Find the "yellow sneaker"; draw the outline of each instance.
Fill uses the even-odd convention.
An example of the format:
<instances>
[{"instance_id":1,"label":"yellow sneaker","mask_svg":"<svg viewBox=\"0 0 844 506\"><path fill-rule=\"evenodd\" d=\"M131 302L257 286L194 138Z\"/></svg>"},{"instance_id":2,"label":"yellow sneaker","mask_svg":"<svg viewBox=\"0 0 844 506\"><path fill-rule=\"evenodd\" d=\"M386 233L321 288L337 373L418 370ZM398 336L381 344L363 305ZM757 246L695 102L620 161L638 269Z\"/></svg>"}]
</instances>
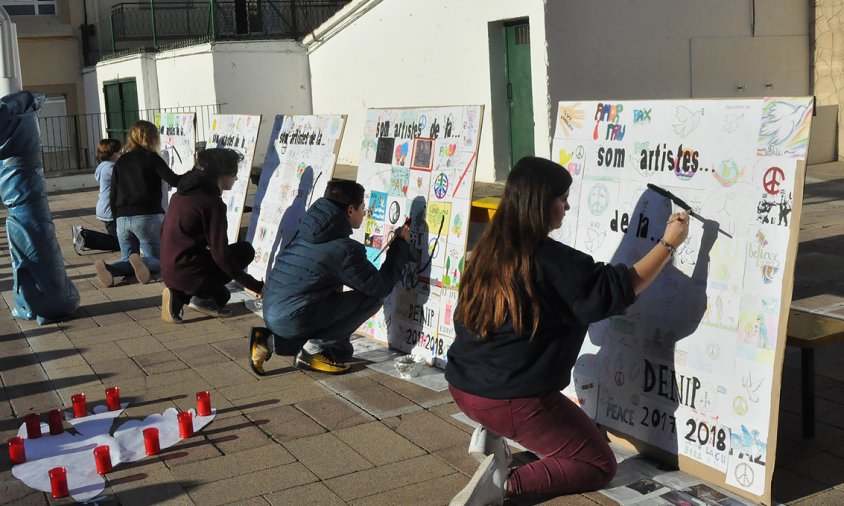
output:
<instances>
[{"instance_id":1,"label":"yellow sneaker","mask_svg":"<svg viewBox=\"0 0 844 506\"><path fill-rule=\"evenodd\" d=\"M250 354L249 365L252 371L261 376L265 375L266 373L263 367L263 363L271 358L272 353L269 348L268 340L272 335L268 328L258 327L252 327L250 331L250 347L249 352Z\"/></svg>"},{"instance_id":2,"label":"yellow sneaker","mask_svg":"<svg viewBox=\"0 0 844 506\"><path fill-rule=\"evenodd\" d=\"M324 352L315 354L310 354L303 349L297 354L294 362L294 366L299 369L308 370L332 374L341 374L349 370L350 366L342 362L335 361Z\"/></svg>"}]
</instances>

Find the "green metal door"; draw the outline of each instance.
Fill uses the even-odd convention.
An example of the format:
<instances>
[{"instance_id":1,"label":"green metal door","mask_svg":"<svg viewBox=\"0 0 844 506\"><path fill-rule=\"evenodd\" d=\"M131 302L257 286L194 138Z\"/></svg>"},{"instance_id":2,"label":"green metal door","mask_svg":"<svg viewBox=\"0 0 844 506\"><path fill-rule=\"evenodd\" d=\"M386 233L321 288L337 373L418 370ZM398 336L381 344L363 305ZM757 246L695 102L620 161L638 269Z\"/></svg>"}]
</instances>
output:
<instances>
[{"instance_id":1,"label":"green metal door","mask_svg":"<svg viewBox=\"0 0 844 506\"><path fill-rule=\"evenodd\" d=\"M106 129L108 137L119 140L124 144L129 130L139 117L136 80L121 80L104 83L103 93L105 98L106 112Z\"/></svg>"},{"instance_id":2,"label":"green metal door","mask_svg":"<svg viewBox=\"0 0 844 506\"><path fill-rule=\"evenodd\" d=\"M510 146L510 156L511 166L522 157L535 154L533 108L531 87L532 83L531 77L529 25L526 21L522 23L505 26L506 34L506 71L508 82L507 89L509 102Z\"/></svg>"}]
</instances>

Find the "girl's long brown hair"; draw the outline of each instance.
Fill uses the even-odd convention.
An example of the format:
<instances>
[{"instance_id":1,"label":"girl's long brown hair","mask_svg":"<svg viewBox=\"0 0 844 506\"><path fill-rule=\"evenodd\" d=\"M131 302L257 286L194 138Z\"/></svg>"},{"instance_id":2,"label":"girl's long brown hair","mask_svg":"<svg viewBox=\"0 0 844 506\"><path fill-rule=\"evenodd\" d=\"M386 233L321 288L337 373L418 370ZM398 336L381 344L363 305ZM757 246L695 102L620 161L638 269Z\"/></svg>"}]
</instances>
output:
<instances>
[{"instance_id":1,"label":"girl's long brown hair","mask_svg":"<svg viewBox=\"0 0 844 506\"><path fill-rule=\"evenodd\" d=\"M472 252L459 287L459 305L454 319L485 341L492 330L503 325L511 317L515 333L522 335L529 329L531 338L535 335L539 322L539 306L532 276L532 260L537 248L553 228L552 205L554 200L564 194L573 180L565 168L549 160L526 156L517 162L508 176L501 201L495 215Z\"/></svg>"},{"instance_id":2,"label":"girl's long brown hair","mask_svg":"<svg viewBox=\"0 0 844 506\"><path fill-rule=\"evenodd\" d=\"M158 152L160 141L160 136L157 128L153 123L143 120L139 120L133 124L129 132L127 140L124 149L126 153L142 148L154 152Z\"/></svg>"}]
</instances>

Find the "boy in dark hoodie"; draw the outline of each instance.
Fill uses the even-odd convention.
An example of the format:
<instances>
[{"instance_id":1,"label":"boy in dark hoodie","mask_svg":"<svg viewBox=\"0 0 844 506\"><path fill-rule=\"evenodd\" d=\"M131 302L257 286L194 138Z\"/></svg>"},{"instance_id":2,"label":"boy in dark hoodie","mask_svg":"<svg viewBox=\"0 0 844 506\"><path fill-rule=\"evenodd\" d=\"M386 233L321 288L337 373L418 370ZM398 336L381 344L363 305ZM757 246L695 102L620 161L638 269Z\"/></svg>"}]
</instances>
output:
<instances>
[{"instance_id":1,"label":"boy in dark hoodie","mask_svg":"<svg viewBox=\"0 0 844 506\"><path fill-rule=\"evenodd\" d=\"M234 279L247 290L260 297L264 284L244 271L254 258L255 251L249 242L238 242L228 245L226 207L221 198L222 191L231 189L237 178L237 165L241 156L233 150L216 148L198 152L196 166L182 177L172 198L161 229L161 275L166 286L162 294L162 319L171 323L181 323L183 306L187 305L194 310L213 317L227 317L232 313L224 307L231 297L226 284Z\"/></svg>"},{"instance_id":2,"label":"boy in dark hoodie","mask_svg":"<svg viewBox=\"0 0 844 506\"><path fill-rule=\"evenodd\" d=\"M324 197L314 202L302 219L297 234L279 255L267 279L263 305L264 320L268 328L253 328L250 337L250 366L256 374L264 374L263 364L273 353L296 356L294 364L297 368L339 375L350 368L345 362L351 358L353 350L349 341L352 333L381 307L384 298L393 290L409 257L409 228L398 228L381 268L377 269L367 258L364 245L349 237L353 230L360 227L365 216L364 187L353 181L335 179L328 183ZM352 289L343 292L344 285Z\"/></svg>"}]
</instances>

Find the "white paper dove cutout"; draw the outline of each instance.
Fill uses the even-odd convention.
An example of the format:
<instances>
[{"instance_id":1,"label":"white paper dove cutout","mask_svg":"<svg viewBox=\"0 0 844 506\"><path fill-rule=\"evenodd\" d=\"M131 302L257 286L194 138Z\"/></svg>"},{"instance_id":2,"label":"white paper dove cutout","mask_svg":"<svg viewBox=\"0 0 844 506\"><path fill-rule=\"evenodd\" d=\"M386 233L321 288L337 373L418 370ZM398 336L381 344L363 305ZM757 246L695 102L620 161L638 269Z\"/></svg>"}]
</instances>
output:
<instances>
[{"instance_id":1,"label":"white paper dove cutout","mask_svg":"<svg viewBox=\"0 0 844 506\"><path fill-rule=\"evenodd\" d=\"M24 437L27 462L12 466L12 474L30 487L49 493L51 489L48 471L55 467L66 466L69 495L78 502L84 502L96 498L105 488L105 479L97 473L93 450L98 445L109 445L112 463L115 469L122 463L137 461L146 457L143 436L144 429L153 427L159 429L159 443L162 450L180 442L176 408L169 408L162 414L153 414L142 420L129 420L116 429L113 436L109 435L114 421L129 404L123 402L120 410L108 411L105 405L95 406L92 415L68 420L78 434L63 433L59 435L50 435L48 424L41 423L42 435L39 439L27 439L25 424L20 427L17 436ZM189 410L193 415L193 428L195 433L210 423L217 413L214 408L209 416L197 416L194 409Z\"/></svg>"}]
</instances>

